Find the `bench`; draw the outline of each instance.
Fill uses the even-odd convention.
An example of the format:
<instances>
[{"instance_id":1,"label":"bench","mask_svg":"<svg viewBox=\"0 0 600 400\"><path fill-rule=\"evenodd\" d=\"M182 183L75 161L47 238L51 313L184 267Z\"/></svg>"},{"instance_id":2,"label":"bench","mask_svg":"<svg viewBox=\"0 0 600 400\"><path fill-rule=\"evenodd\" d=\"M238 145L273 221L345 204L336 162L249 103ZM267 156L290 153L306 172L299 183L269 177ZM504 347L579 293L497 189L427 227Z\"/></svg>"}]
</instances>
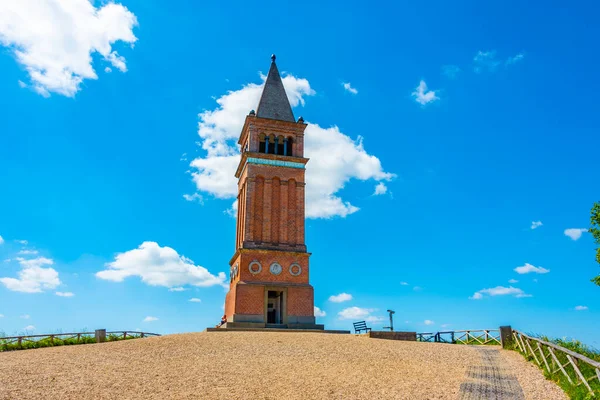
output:
<instances>
[{"instance_id":1,"label":"bench","mask_svg":"<svg viewBox=\"0 0 600 400\"><path fill-rule=\"evenodd\" d=\"M356 335L362 331L369 332L371 331L371 328L367 327L367 326L365 321L361 321L353 323L355 332Z\"/></svg>"}]
</instances>

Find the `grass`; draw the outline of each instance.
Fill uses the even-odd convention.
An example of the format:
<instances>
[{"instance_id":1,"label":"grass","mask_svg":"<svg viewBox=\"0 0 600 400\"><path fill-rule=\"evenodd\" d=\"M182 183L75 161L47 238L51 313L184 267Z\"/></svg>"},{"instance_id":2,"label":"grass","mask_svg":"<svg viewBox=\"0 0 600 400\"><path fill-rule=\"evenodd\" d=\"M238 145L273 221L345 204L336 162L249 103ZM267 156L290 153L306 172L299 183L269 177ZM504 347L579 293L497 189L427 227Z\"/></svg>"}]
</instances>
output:
<instances>
[{"instance_id":1,"label":"grass","mask_svg":"<svg viewBox=\"0 0 600 400\"><path fill-rule=\"evenodd\" d=\"M581 382L578 386L579 381L578 377L570 365L564 367L574 384L570 383L563 373L559 370L555 373L550 373L546 370L544 362L540 357L539 351L535 347L536 355L542 364L541 368L546 378L555 382L560 386L571 399L596 399ZM542 340L553 343L594 360L600 362L600 352L588 346L577 340L564 338L561 339L549 338L545 336L535 336ZM580 361L576 364L586 379L595 375L595 369L586 363ZM590 386L596 395L600 394L600 381L594 379L588 382ZM569 362L565 354L560 351L555 350L554 352L562 365ZM559 367L550 362L552 359L547 349L542 345L542 350L547 357L552 372ZM530 361L537 365L533 356L522 354ZM515 343L514 349L521 352ZM528 336L534 337L532 334Z\"/></svg>"},{"instance_id":2,"label":"grass","mask_svg":"<svg viewBox=\"0 0 600 400\"><path fill-rule=\"evenodd\" d=\"M7 336L2 332L0 332L0 352L7 351L22 350L49 347L97 343L94 335L81 335L79 339L76 337L66 338L54 337L54 339L48 338L41 338L38 340L27 340L23 339L20 345L16 342L11 343L7 340L2 338ZM107 334L106 341L115 341L135 339L142 337L139 335L134 335L128 334L125 338L120 334ZM57 333L54 335L61 335L61 333ZM21 335L13 335L17 337Z\"/></svg>"}]
</instances>

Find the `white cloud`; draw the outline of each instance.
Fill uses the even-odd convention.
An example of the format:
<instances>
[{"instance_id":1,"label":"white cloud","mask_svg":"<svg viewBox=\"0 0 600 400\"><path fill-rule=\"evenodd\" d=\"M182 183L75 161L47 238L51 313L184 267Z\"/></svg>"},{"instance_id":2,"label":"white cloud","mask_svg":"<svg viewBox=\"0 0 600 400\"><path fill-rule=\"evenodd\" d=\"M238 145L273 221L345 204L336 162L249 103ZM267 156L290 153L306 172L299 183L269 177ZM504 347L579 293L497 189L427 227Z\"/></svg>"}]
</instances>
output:
<instances>
[{"instance_id":1,"label":"white cloud","mask_svg":"<svg viewBox=\"0 0 600 400\"><path fill-rule=\"evenodd\" d=\"M326 312L322 311L319 307L315 306L314 307L314 316L317 317L324 317L326 316Z\"/></svg>"},{"instance_id":2,"label":"white cloud","mask_svg":"<svg viewBox=\"0 0 600 400\"><path fill-rule=\"evenodd\" d=\"M339 312L338 315L339 319L344 320L360 319L364 319L369 316L371 312L376 311L375 309L371 309L355 307L349 307Z\"/></svg>"},{"instance_id":3,"label":"white cloud","mask_svg":"<svg viewBox=\"0 0 600 400\"><path fill-rule=\"evenodd\" d=\"M36 330L35 326L31 325L29 325L25 327L24 330L27 331L34 331Z\"/></svg>"},{"instance_id":4,"label":"white cloud","mask_svg":"<svg viewBox=\"0 0 600 400\"><path fill-rule=\"evenodd\" d=\"M533 230L538 228L539 227L543 225L542 221L532 221L530 229L531 228Z\"/></svg>"},{"instance_id":5,"label":"white cloud","mask_svg":"<svg viewBox=\"0 0 600 400\"><path fill-rule=\"evenodd\" d=\"M22 268L18 274L18 278L10 278L8 277L0 278L0 281L8 290L29 293L39 293L46 289L55 289L61 282L57 271L52 268L44 268L43 265L53 265L53 260L43 257L39 257L32 259L25 259L21 257L16 258Z\"/></svg>"},{"instance_id":6,"label":"white cloud","mask_svg":"<svg viewBox=\"0 0 600 400\"><path fill-rule=\"evenodd\" d=\"M445 65L443 66L442 67L442 74L446 76L451 79L455 79L461 70L458 66L454 65Z\"/></svg>"},{"instance_id":7,"label":"white cloud","mask_svg":"<svg viewBox=\"0 0 600 400\"><path fill-rule=\"evenodd\" d=\"M518 283L518 280L514 279L510 279L509 281L508 279L508 282L514 284L514 283Z\"/></svg>"},{"instance_id":8,"label":"white cloud","mask_svg":"<svg viewBox=\"0 0 600 400\"><path fill-rule=\"evenodd\" d=\"M175 287L188 284L193 286L206 287L217 285L225 286L226 276L224 272L219 272L216 276L212 274L204 267L194 265L193 261L180 255L173 249L169 247L161 247L155 242L143 242L138 248L116 255L115 260L105 265L109 268L96 273L97 278L118 282L122 282L126 277L139 276L144 283L153 286Z\"/></svg>"},{"instance_id":9,"label":"white cloud","mask_svg":"<svg viewBox=\"0 0 600 400\"><path fill-rule=\"evenodd\" d=\"M522 61L524 57L524 53L518 53L517 55L510 57L506 60L505 64L507 65L511 65L516 63Z\"/></svg>"},{"instance_id":10,"label":"white cloud","mask_svg":"<svg viewBox=\"0 0 600 400\"><path fill-rule=\"evenodd\" d=\"M201 301L201 299L197 298L191 298L190 297L189 302L200 303Z\"/></svg>"},{"instance_id":11,"label":"white cloud","mask_svg":"<svg viewBox=\"0 0 600 400\"><path fill-rule=\"evenodd\" d=\"M582 235L582 233L587 232L588 232L588 229L582 228L568 228L570 229L565 229L564 234L569 237L573 240L575 241L579 239Z\"/></svg>"},{"instance_id":12,"label":"white cloud","mask_svg":"<svg viewBox=\"0 0 600 400\"><path fill-rule=\"evenodd\" d=\"M122 71L126 71L125 59L112 49L112 44L118 41L133 44L137 40L132 31L137 24L136 16L123 5L109 2L97 9L89 0L19 0L17 1L0 1L0 43L12 50L17 60L28 72L33 90L46 97L52 92L71 97L75 95L84 79L98 79L92 64L94 52L100 54L105 61Z\"/></svg>"},{"instance_id":13,"label":"white cloud","mask_svg":"<svg viewBox=\"0 0 600 400\"><path fill-rule=\"evenodd\" d=\"M513 270L519 274L535 273L542 274L548 273L551 271L542 267L536 267L528 263L525 263L525 265L517 267Z\"/></svg>"},{"instance_id":14,"label":"white cloud","mask_svg":"<svg viewBox=\"0 0 600 400\"><path fill-rule=\"evenodd\" d=\"M4 244L5 241L4 240L2 236L0 234L0 245Z\"/></svg>"},{"instance_id":15,"label":"white cloud","mask_svg":"<svg viewBox=\"0 0 600 400\"><path fill-rule=\"evenodd\" d=\"M27 245L28 243L28 241L26 240L14 240L18 243L23 245Z\"/></svg>"},{"instance_id":16,"label":"white cloud","mask_svg":"<svg viewBox=\"0 0 600 400\"><path fill-rule=\"evenodd\" d=\"M179 292L186 291L187 289L183 287L173 287L168 289L170 290L168 291L175 292Z\"/></svg>"},{"instance_id":17,"label":"white cloud","mask_svg":"<svg viewBox=\"0 0 600 400\"><path fill-rule=\"evenodd\" d=\"M388 190L387 186L383 182L379 182L376 186L375 188L374 195L382 195L386 194Z\"/></svg>"},{"instance_id":18,"label":"white cloud","mask_svg":"<svg viewBox=\"0 0 600 400\"><path fill-rule=\"evenodd\" d=\"M422 289L422 287L418 286L414 286L413 289L415 291L421 291Z\"/></svg>"},{"instance_id":19,"label":"white cloud","mask_svg":"<svg viewBox=\"0 0 600 400\"><path fill-rule=\"evenodd\" d=\"M490 72L494 72L501 62L496 59L496 51L492 50L493 51L478 51L473 60L474 62L474 70L476 73L480 73L486 70Z\"/></svg>"},{"instance_id":20,"label":"white cloud","mask_svg":"<svg viewBox=\"0 0 600 400\"><path fill-rule=\"evenodd\" d=\"M577 311L583 311L588 310L588 307L586 306L579 305L574 308Z\"/></svg>"},{"instance_id":21,"label":"white cloud","mask_svg":"<svg viewBox=\"0 0 600 400\"><path fill-rule=\"evenodd\" d=\"M111 73L112 71L113 70L109 67L105 67L104 69L105 73Z\"/></svg>"},{"instance_id":22,"label":"white cloud","mask_svg":"<svg viewBox=\"0 0 600 400\"><path fill-rule=\"evenodd\" d=\"M409 284L410 283L406 282L402 281L404 282L400 282L400 285L404 286L408 286Z\"/></svg>"},{"instance_id":23,"label":"white cloud","mask_svg":"<svg viewBox=\"0 0 600 400\"><path fill-rule=\"evenodd\" d=\"M27 86L27 84L20 80L18 80L18 84L20 88L26 88Z\"/></svg>"},{"instance_id":24,"label":"white cloud","mask_svg":"<svg viewBox=\"0 0 600 400\"><path fill-rule=\"evenodd\" d=\"M369 322L375 324L384 323L382 322L386 321L386 318L379 316L369 316L365 318L365 322Z\"/></svg>"},{"instance_id":25,"label":"white cloud","mask_svg":"<svg viewBox=\"0 0 600 400\"><path fill-rule=\"evenodd\" d=\"M60 292L58 291L54 294L60 297L73 297L74 295L74 293L70 292Z\"/></svg>"},{"instance_id":26,"label":"white cloud","mask_svg":"<svg viewBox=\"0 0 600 400\"><path fill-rule=\"evenodd\" d=\"M518 298L531 297L533 296L525 293L521 288L509 287L498 286L494 288L489 288L480 290L473 295L470 299L475 300L483 299L484 295L495 296L512 295Z\"/></svg>"},{"instance_id":27,"label":"white cloud","mask_svg":"<svg viewBox=\"0 0 600 400\"><path fill-rule=\"evenodd\" d=\"M19 317L22 319L30 319L30 315L26 314L22 315Z\"/></svg>"},{"instance_id":28,"label":"white cloud","mask_svg":"<svg viewBox=\"0 0 600 400\"><path fill-rule=\"evenodd\" d=\"M358 90L352 87L350 83L351 82L346 82L348 83L342 83L342 85L346 91L347 91L355 95L358 94Z\"/></svg>"},{"instance_id":29,"label":"white cloud","mask_svg":"<svg viewBox=\"0 0 600 400\"><path fill-rule=\"evenodd\" d=\"M156 317L150 316L148 316L143 319L143 322L150 322L157 321L160 320Z\"/></svg>"},{"instance_id":30,"label":"white cloud","mask_svg":"<svg viewBox=\"0 0 600 400\"><path fill-rule=\"evenodd\" d=\"M415 101L419 103L423 106L434 101L439 100L439 96L436 96L436 91L432 90L428 90L427 84L422 79L419 84L416 88L412 95L415 99Z\"/></svg>"},{"instance_id":31,"label":"white cloud","mask_svg":"<svg viewBox=\"0 0 600 400\"><path fill-rule=\"evenodd\" d=\"M446 328L452 325L449 324L441 324L440 327L442 328Z\"/></svg>"},{"instance_id":32,"label":"white cloud","mask_svg":"<svg viewBox=\"0 0 600 400\"><path fill-rule=\"evenodd\" d=\"M434 325L434 321L430 320L425 320L424 323L426 325Z\"/></svg>"},{"instance_id":33,"label":"white cloud","mask_svg":"<svg viewBox=\"0 0 600 400\"><path fill-rule=\"evenodd\" d=\"M2 314L0 314L0 318L3 318L5 316Z\"/></svg>"},{"instance_id":34,"label":"white cloud","mask_svg":"<svg viewBox=\"0 0 600 400\"><path fill-rule=\"evenodd\" d=\"M326 128L309 122L305 131L305 156L310 159L306 168L306 181L311 183L306 186L306 218L329 218L337 216L344 217L358 211L358 207L341 198L337 193L349 182L355 179L363 181L374 180L378 182L392 180L395 175L384 171L378 158L366 152L363 145L363 138L359 136L354 140L339 130L337 126ZM237 195L237 181L234 175L240 158L237 142L246 116L249 111L256 108L262 91L262 85L251 83L236 91L231 91L216 99L217 105L215 109L202 112L199 116L199 128L200 144L206 154L191 161L192 178L199 192L206 193L220 199L235 199ZM304 104L304 98L315 94L307 80L288 75L282 79L292 108Z\"/></svg>"},{"instance_id":35,"label":"white cloud","mask_svg":"<svg viewBox=\"0 0 600 400\"><path fill-rule=\"evenodd\" d=\"M17 254L22 255L37 255L38 253L38 251L37 250L33 250L23 249L24 250L20 250Z\"/></svg>"},{"instance_id":36,"label":"white cloud","mask_svg":"<svg viewBox=\"0 0 600 400\"><path fill-rule=\"evenodd\" d=\"M186 201L195 202L200 203L198 204L203 204L203 198L200 194L196 193L191 194L193 195L188 194L184 194L183 197Z\"/></svg>"},{"instance_id":37,"label":"white cloud","mask_svg":"<svg viewBox=\"0 0 600 400\"><path fill-rule=\"evenodd\" d=\"M347 293L340 293L342 294L334 295L333 295L329 297L329 301L337 303L339 303L352 300L352 295Z\"/></svg>"}]
</instances>

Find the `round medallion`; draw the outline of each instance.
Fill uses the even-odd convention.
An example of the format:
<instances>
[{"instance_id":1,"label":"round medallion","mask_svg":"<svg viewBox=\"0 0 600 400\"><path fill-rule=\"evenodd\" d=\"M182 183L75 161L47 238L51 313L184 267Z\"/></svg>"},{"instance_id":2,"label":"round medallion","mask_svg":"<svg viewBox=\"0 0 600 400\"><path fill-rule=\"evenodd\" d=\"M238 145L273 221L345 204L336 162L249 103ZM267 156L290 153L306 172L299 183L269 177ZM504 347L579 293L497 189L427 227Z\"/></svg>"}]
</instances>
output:
<instances>
[{"instance_id":1,"label":"round medallion","mask_svg":"<svg viewBox=\"0 0 600 400\"><path fill-rule=\"evenodd\" d=\"M297 263L294 263L290 265L289 271L292 276L298 276L301 274L302 270L301 266Z\"/></svg>"},{"instance_id":2,"label":"round medallion","mask_svg":"<svg viewBox=\"0 0 600 400\"><path fill-rule=\"evenodd\" d=\"M270 268L270 272L275 275L279 275L282 271L282 269L281 265L276 262L275 262L271 264Z\"/></svg>"},{"instance_id":3,"label":"round medallion","mask_svg":"<svg viewBox=\"0 0 600 400\"><path fill-rule=\"evenodd\" d=\"M254 261L249 264L249 270L254 276L262 271L262 266L258 261Z\"/></svg>"}]
</instances>

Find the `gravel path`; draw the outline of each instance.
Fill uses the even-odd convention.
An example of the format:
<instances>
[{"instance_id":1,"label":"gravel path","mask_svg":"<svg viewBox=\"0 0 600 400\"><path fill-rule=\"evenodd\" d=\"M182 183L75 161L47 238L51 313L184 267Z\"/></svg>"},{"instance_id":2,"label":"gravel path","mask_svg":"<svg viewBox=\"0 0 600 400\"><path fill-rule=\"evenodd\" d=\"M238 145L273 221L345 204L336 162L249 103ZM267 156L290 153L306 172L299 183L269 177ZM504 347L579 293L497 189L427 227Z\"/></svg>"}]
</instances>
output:
<instances>
[{"instance_id":1,"label":"gravel path","mask_svg":"<svg viewBox=\"0 0 600 400\"><path fill-rule=\"evenodd\" d=\"M460 400L470 400L479 399L500 400L504 399L525 400L524 394L519 382L508 365L501 356L499 349L487 347L478 347L477 350L480 354L481 359L479 364L470 366L467 370L467 381L462 383L460 387Z\"/></svg>"},{"instance_id":2,"label":"gravel path","mask_svg":"<svg viewBox=\"0 0 600 400\"><path fill-rule=\"evenodd\" d=\"M461 397L460 386L474 378L472 366L483 365L481 348L470 346L380 340L351 335L304 333L216 332L171 335L137 340L0 353L0 399L231 399L456 399ZM545 380L535 366L531 366L518 354L511 355L493 348L514 372L511 382L517 379L525 399L562 399L566 398L553 383Z\"/></svg>"}]
</instances>

